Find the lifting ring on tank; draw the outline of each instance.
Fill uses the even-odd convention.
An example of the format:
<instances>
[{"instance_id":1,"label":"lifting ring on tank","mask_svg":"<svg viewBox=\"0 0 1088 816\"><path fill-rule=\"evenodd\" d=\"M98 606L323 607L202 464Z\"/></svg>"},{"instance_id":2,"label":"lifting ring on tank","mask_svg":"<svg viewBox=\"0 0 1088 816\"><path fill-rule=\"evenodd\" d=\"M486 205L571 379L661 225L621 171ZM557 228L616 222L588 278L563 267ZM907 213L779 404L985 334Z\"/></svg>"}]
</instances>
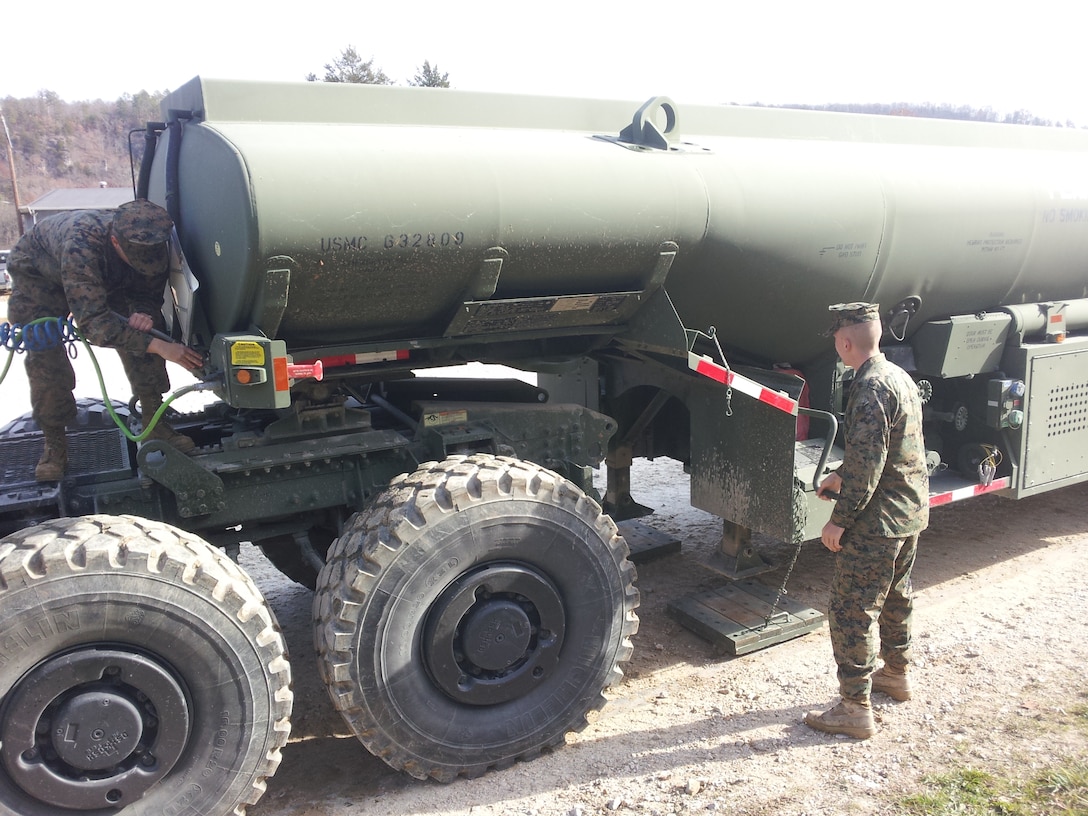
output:
<instances>
[{"instance_id":1,"label":"lifting ring on tank","mask_svg":"<svg viewBox=\"0 0 1088 816\"><path fill-rule=\"evenodd\" d=\"M897 342L902 342L906 336L907 326L910 320L920 307L921 299L917 296L911 296L902 300L890 309L890 318L888 322L888 331ZM898 332L896 323L901 320Z\"/></svg>"},{"instance_id":2,"label":"lifting ring on tank","mask_svg":"<svg viewBox=\"0 0 1088 816\"><path fill-rule=\"evenodd\" d=\"M641 146L663 150L668 150L678 137L677 130L677 116L675 103L666 96L657 96L647 101L635 112L631 125L623 129L619 135L619 141ZM665 115L665 126L663 130L659 128L656 119L659 112Z\"/></svg>"}]
</instances>

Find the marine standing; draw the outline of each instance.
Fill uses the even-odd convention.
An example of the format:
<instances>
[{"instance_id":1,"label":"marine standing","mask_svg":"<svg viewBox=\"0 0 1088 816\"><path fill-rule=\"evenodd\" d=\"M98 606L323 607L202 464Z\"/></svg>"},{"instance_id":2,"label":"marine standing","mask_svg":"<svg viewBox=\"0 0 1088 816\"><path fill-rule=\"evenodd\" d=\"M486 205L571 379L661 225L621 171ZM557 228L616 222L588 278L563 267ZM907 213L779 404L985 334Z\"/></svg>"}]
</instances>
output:
<instances>
[{"instance_id":1,"label":"marine standing","mask_svg":"<svg viewBox=\"0 0 1088 816\"><path fill-rule=\"evenodd\" d=\"M828 333L834 337L835 349L843 363L855 371L845 411L845 453L842 466L822 481L816 494L827 500L838 494L833 514L822 530L821 543L837 556L829 606L829 626L842 701L828 711L807 713L805 721L812 729L866 739L876 732L869 694L878 690L899 701L911 699L910 678L912 597L911 576L920 532L927 527L929 482L924 446L921 403L917 386L906 371L889 361L878 348L882 330L877 304L851 303L831 306L835 319ZM883 667L876 669L877 636Z\"/></svg>"},{"instance_id":2,"label":"marine standing","mask_svg":"<svg viewBox=\"0 0 1088 816\"><path fill-rule=\"evenodd\" d=\"M145 421L162 405L162 394L171 387L164 362L171 361L191 371L203 364L200 354L186 346L147 334L152 328L165 329L162 308L168 272L168 243L173 225L167 211L143 199L125 203L115 210L84 210L59 214L39 221L11 250L8 266L12 281L8 312L11 322L25 324L42 317L66 317L71 312L83 336L93 345L116 348ZM33 415L44 435L44 451L34 473L38 482L57 481L66 473L68 462L65 426L76 418L75 376L65 348L59 345L52 348L27 352L26 364ZM195 448L194 441L160 421L149 435L187 453ZM113 312L128 316L127 323L118 319Z\"/></svg>"}]
</instances>

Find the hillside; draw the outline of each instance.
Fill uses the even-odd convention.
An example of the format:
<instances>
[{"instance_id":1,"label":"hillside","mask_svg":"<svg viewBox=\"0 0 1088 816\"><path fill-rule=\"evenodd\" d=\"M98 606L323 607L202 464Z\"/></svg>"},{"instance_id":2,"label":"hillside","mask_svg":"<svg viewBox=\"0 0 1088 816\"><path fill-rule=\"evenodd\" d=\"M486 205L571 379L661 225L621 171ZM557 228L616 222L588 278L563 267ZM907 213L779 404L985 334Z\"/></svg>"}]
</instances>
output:
<instances>
[{"instance_id":1,"label":"hillside","mask_svg":"<svg viewBox=\"0 0 1088 816\"><path fill-rule=\"evenodd\" d=\"M2 109L10 135L18 183L20 204L25 206L52 189L106 185L110 187L133 187L133 172L130 165L128 144L130 131L143 129L146 122L160 119L159 102L165 92L151 93L144 91L109 102L99 100L67 103L52 92L42 91L36 97L20 99L8 97L2 101ZM19 238L10 168L4 160L0 165L0 249L9 247ZM141 132L132 136L138 159L143 146Z\"/></svg>"}]
</instances>

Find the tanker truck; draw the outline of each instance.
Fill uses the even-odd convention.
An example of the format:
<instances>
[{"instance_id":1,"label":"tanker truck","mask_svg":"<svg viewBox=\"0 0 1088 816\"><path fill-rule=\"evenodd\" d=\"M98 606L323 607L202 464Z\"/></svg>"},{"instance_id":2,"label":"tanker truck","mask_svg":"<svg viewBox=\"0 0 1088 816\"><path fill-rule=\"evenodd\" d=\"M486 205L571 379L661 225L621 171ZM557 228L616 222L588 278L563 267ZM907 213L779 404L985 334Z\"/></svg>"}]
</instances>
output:
<instances>
[{"instance_id":1,"label":"tanker truck","mask_svg":"<svg viewBox=\"0 0 1088 816\"><path fill-rule=\"evenodd\" d=\"M135 193L167 207L176 224L167 312L171 334L206 355L199 385L215 395L206 407L171 419L199 445L190 457L154 440L137 446L112 419L139 426L136 404L85 401L69 432L72 472L58 485L33 481L42 436L29 416L0 430L4 476L0 507L0 799L6 812L239 813L260 797L290 734L291 663L274 615L236 557L249 541L287 576L314 589L314 638L320 674L337 709L368 750L410 776L448 781L529 760L584 725L632 652L639 598L625 530L647 514L630 469L637 458L671 457L691 474L691 504L723 519L715 568L737 580L769 568L761 541L810 541L831 513L814 487L843 457L836 426L851 382L824 333L833 302L879 302L885 353L912 373L923 399L933 505L992 492L1014 500L1086 480L1088 443L1088 135L1082 131L756 108L551 98L321 83L275 84L195 79L164 98L161 122L147 123ZM499 363L535 375L535 381L415 375L464 362Z\"/></svg>"}]
</instances>

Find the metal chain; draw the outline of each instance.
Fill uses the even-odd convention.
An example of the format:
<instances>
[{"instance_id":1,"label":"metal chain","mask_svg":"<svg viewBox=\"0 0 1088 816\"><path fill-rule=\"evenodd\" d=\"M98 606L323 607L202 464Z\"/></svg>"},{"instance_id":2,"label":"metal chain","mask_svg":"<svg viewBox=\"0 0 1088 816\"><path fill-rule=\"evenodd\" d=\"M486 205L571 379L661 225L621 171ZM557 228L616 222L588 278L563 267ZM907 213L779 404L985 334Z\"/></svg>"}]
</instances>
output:
<instances>
[{"instance_id":1,"label":"metal chain","mask_svg":"<svg viewBox=\"0 0 1088 816\"><path fill-rule=\"evenodd\" d=\"M793 535L795 546L793 554L769 612L764 619L764 628L769 627L772 619L777 611L779 602L786 593L786 587L794 569L803 545L804 531L807 521L807 505L805 499L803 486L795 478L793 496L793 518L794 528Z\"/></svg>"},{"instance_id":2,"label":"metal chain","mask_svg":"<svg viewBox=\"0 0 1088 816\"><path fill-rule=\"evenodd\" d=\"M708 329L707 335L714 343L716 347L723 366L727 373L731 373L727 359L721 346L716 334L716 327L710 326ZM731 417L733 414L731 405L732 391L731 385L726 385L726 417Z\"/></svg>"}]
</instances>

